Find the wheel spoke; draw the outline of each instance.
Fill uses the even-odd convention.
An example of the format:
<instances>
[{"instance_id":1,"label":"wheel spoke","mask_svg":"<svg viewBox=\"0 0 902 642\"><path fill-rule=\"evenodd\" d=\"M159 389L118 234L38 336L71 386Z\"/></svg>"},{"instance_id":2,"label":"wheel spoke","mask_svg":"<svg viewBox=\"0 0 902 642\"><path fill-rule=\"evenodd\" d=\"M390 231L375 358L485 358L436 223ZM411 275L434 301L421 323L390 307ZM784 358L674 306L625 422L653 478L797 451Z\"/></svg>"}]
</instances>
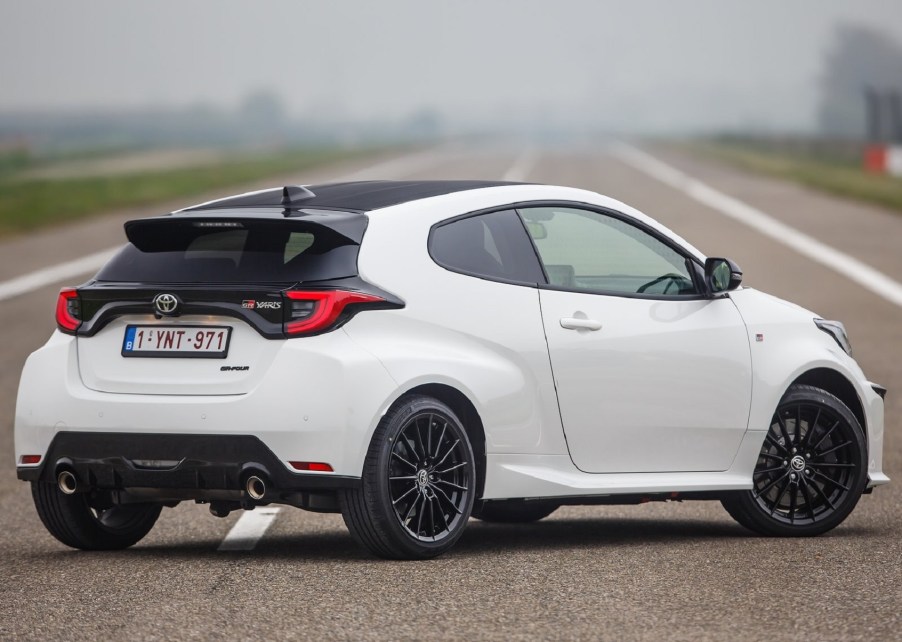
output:
<instances>
[{"instance_id":1,"label":"wheel spoke","mask_svg":"<svg viewBox=\"0 0 902 642\"><path fill-rule=\"evenodd\" d=\"M792 441L788 433L788 430L783 419L778 411L776 416L780 432L784 440L785 447L784 448L787 452L792 443Z\"/></svg>"},{"instance_id":2,"label":"wheel spoke","mask_svg":"<svg viewBox=\"0 0 902 642\"><path fill-rule=\"evenodd\" d=\"M768 441L775 447L779 450L783 451L786 455L790 455L789 450L785 446L781 444L769 433L766 436L766 440Z\"/></svg>"},{"instance_id":3,"label":"wheel spoke","mask_svg":"<svg viewBox=\"0 0 902 642\"><path fill-rule=\"evenodd\" d=\"M448 450L446 454L435 464L435 467L441 466L444 462L451 454L459 443L460 443L460 439L457 439Z\"/></svg>"},{"instance_id":4,"label":"wheel spoke","mask_svg":"<svg viewBox=\"0 0 902 642\"><path fill-rule=\"evenodd\" d=\"M393 450L391 454L394 457L414 470L418 470L417 466L409 461Z\"/></svg>"},{"instance_id":5,"label":"wheel spoke","mask_svg":"<svg viewBox=\"0 0 902 642\"><path fill-rule=\"evenodd\" d=\"M422 523L423 517L425 513L425 503L426 499L424 494L419 495L423 498L423 506L418 512L418 519L416 535L419 536L422 530Z\"/></svg>"},{"instance_id":6,"label":"wheel spoke","mask_svg":"<svg viewBox=\"0 0 902 642\"><path fill-rule=\"evenodd\" d=\"M438 499L438 495L435 496L435 501L437 505L438 511L441 517L444 524L444 530L449 532L450 528L445 513L441 506L441 504Z\"/></svg>"},{"instance_id":7,"label":"wheel spoke","mask_svg":"<svg viewBox=\"0 0 902 642\"><path fill-rule=\"evenodd\" d=\"M790 495L789 518L791 523L794 523L796 507L797 507L797 497L798 491L797 484L793 484L791 481L790 485L791 491Z\"/></svg>"},{"instance_id":8,"label":"wheel spoke","mask_svg":"<svg viewBox=\"0 0 902 642\"><path fill-rule=\"evenodd\" d=\"M431 413L428 417L427 426L427 442L426 457L431 456L432 448L432 438L431 436L432 432L432 428L433 416Z\"/></svg>"},{"instance_id":9,"label":"wheel spoke","mask_svg":"<svg viewBox=\"0 0 902 642\"><path fill-rule=\"evenodd\" d=\"M810 443L822 412L822 410L818 405L817 413L813 422L814 423L809 424L808 430L806 433L804 441L802 445L809 447Z\"/></svg>"},{"instance_id":10,"label":"wheel spoke","mask_svg":"<svg viewBox=\"0 0 902 642\"><path fill-rule=\"evenodd\" d=\"M767 484L767 485L757 492L753 494L755 498L761 497L765 493L768 491L777 483L788 476L788 472L783 475L779 477L776 477Z\"/></svg>"},{"instance_id":11,"label":"wheel spoke","mask_svg":"<svg viewBox=\"0 0 902 642\"><path fill-rule=\"evenodd\" d=\"M777 499L774 503L769 514L773 516L784 496L791 483L787 476L787 480L782 488L780 493Z\"/></svg>"},{"instance_id":12,"label":"wheel spoke","mask_svg":"<svg viewBox=\"0 0 902 642\"><path fill-rule=\"evenodd\" d=\"M796 409L795 438L795 442L796 446L800 446L801 442L801 418L802 404L797 404Z\"/></svg>"},{"instance_id":13,"label":"wheel spoke","mask_svg":"<svg viewBox=\"0 0 902 642\"><path fill-rule=\"evenodd\" d=\"M849 487L844 485L837 481L825 475L819 471L814 470L814 475L827 481L836 487L843 489L845 491L849 491Z\"/></svg>"},{"instance_id":14,"label":"wheel spoke","mask_svg":"<svg viewBox=\"0 0 902 642\"><path fill-rule=\"evenodd\" d=\"M442 475L446 474L452 471L467 465L466 461L457 464L451 467L441 471L436 470L434 474Z\"/></svg>"},{"instance_id":15,"label":"wheel spoke","mask_svg":"<svg viewBox=\"0 0 902 642\"><path fill-rule=\"evenodd\" d=\"M811 450L816 451L817 449L823 442L833 431L836 428L840 425L841 421L837 420L831 427L831 428L826 431L821 437L815 445L811 447Z\"/></svg>"},{"instance_id":16,"label":"wheel spoke","mask_svg":"<svg viewBox=\"0 0 902 642\"><path fill-rule=\"evenodd\" d=\"M431 524L431 536L434 542L438 530L435 521L433 498L429 498L430 526Z\"/></svg>"},{"instance_id":17,"label":"wheel spoke","mask_svg":"<svg viewBox=\"0 0 902 642\"><path fill-rule=\"evenodd\" d=\"M427 458L428 454L425 450L420 429L418 424L419 418L411 422L411 426L415 433L417 443L419 444L420 450L420 456L418 457L420 461L424 461Z\"/></svg>"},{"instance_id":18,"label":"wheel spoke","mask_svg":"<svg viewBox=\"0 0 902 642\"><path fill-rule=\"evenodd\" d=\"M434 483L439 484L443 484L451 487L458 490L464 491L469 490L465 486L461 486L445 480L438 480Z\"/></svg>"},{"instance_id":19,"label":"wheel spoke","mask_svg":"<svg viewBox=\"0 0 902 642\"><path fill-rule=\"evenodd\" d=\"M817 462L808 462L807 464L809 467L816 468L824 467L829 468L855 468L858 466L856 464L846 463L839 463Z\"/></svg>"},{"instance_id":20,"label":"wheel spoke","mask_svg":"<svg viewBox=\"0 0 902 642\"><path fill-rule=\"evenodd\" d=\"M433 487L436 492L436 497L443 497L448 503L455 512L459 515L463 513L444 491L437 487Z\"/></svg>"},{"instance_id":21,"label":"wheel spoke","mask_svg":"<svg viewBox=\"0 0 902 642\"><path fill-rule=\"evenodd\" d=\"M816 453L815 456L819 458L831 453L851 444L852 444L852 440L848 440L844 442L829 449L825 451Z\"/></svg>"},{"instance_id":22,"label":"wheel spoke","mask_svg":"<svg viewBox=\"0 0 902 642\"><path fill-rule=\"evenodd\" d=\"M392 481L413 480L417 480L417 476L415 475L411 475L413 476L403 476L389 477L389 480Z\"/></svg>"},{"instance_id":23,"label":"wheel spoke","mask_svg":"<svg viewBox=\"0 0 902 642\"><path fill-rule=\"evenodd\" d=\"M413 500L408 508L402 521L406 525L407 521L410 517L418 501L422 496L422 494L418 493Z\"/></svg>"},{"instance_id":24,"label":"wheel spoke","mask_svg":"<svg viewBox=\"0 0 902 642\"><path fill-rule=\"evenodd\" d=\"M837 510L835 506L829 498L820 487L818 484L812 482L811 485L830 507L833 511Z\"/></svg>"},{"instance_id":25,"label":"wheel spoke","mask_svg":"<svg viewBox=\"0 0 902 642\"><path fill-rule=\"evenodd\" d=\"M810 516L813 521L815 518L813 500L810 493L808 489L808 480L803 478L802 482L800 485L803 494L805 498L806 503L808 507Z\"/></svg>"},{"instance_id":26,"label":"wheel spoke","mask_svg":"<svg viewBox=\"0 0 902 642\"><path fill-rule=\"evenodd\" d=\"M786 459L786 457L782 455L768 453L766 452L761 452L758 457L767 457L772 459L781 460L781 461Z\"/></svg>"},{"instance_id":27,"label":"wheel spoke","mask_svg":"<svg viewBox=\"0 0 902 642\"><path fill-rule=\"evenodd\" d=\"M446 421L442 423L443 425L442 431L438 440L436 444L435 455L434 453L433 458L437 458L440 452L442 442L444 438L446 431L448 425Z\"/></svg>"},{"instance_id":28,"label":"wheel spoke","mask_svg":"<svg viewBox=\"0 0 902 642\"><path fill-rule=\"evenodd\" d=\"M393 506L397 504L411 493L417 490L417 484L413 484L413 486L408 490L392 502Z\"/></svg>"},{"instance_id":29,"label":"wheel spoke","mask_svg":"<svg viewBox=\"0 0 902 642\"><path fill-rule=\"evenodd\" d=\"M778 471L785 470L785 466L780 466L764 469L754 471L753 475L760 475L772 472Z\"/></svg>"}]
</instances>

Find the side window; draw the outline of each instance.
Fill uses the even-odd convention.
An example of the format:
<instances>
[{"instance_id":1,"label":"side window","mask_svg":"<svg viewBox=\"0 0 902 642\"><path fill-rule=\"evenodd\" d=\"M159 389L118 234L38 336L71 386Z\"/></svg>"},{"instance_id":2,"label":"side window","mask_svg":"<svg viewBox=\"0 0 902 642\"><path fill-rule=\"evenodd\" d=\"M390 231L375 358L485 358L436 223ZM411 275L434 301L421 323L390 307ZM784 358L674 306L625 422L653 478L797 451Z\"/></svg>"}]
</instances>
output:
<instances>
[{"instance_id":1,"label":"side window","mask_svg":"<svg viewBox=\"0 0 902 642\"><path fill-rule=\"evenodd\" d=\"M535 244L550 284L590 292L622 293L667 296L698 294L684 256L640 228L614 217L591 211L560 207L523 208L520 213Z\"/></svg>"},{"instance_id":2,"label":"side window","mask_svg":"<svg viewBox=\"0 0 902 642\"><path fill-rule=\"evenodd\" d=\"M512 210L507 210L469 217L436 227L430 236L429 249L432 257L440 265L454 271L494 279L527 283L544 283L544 277L528 236L516 212Z\"/></svg>"}]
</instances>

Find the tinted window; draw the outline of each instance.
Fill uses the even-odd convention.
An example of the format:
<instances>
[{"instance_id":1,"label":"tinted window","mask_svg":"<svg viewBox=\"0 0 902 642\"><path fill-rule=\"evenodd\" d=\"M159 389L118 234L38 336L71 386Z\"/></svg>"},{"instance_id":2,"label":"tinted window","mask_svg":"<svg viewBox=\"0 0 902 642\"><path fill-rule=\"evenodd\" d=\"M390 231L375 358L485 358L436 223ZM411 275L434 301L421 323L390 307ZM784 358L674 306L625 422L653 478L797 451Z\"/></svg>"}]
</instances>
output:
<instances>
[{"instance_id":1,"label":"tinted window","mask_svg":"<svg viewBox=\"0 0 902 642\"><path fill-rule=\"evenodd\" d=\"M640 228L614 217L591 211L567 208L544 207L524 209L520 212L533 239L551 285L587 291L673 296L697 293L685 257L659 239Z\"/></svg>"},{"instance_id":2,"label":"tinted window","mask_svg":"<svg viewBox=\"0 0 902 642\"><path fill-rule=\"evenodd\" d=\"M516 212L510 210L468 217L435 228L430 239L430 251L434 260L441 265L452 270L488 278L527 283L544 283L544 277L528 236Z\"/></svg>"},{"instance_id":3,"label":"tinted window","mask_svg":"<svg viewBox=\"0 0 902 642\"><path fill-rule=\"evenodd\" d=\"M131 223L127 233L131 242L99 272L97 279L104 281L162 282L169 283L288 283L317 281L356 276L357 244L326 226L295 221L241 221L217 222L203 221L158 221Z\"/></svg>"}]
</instances>

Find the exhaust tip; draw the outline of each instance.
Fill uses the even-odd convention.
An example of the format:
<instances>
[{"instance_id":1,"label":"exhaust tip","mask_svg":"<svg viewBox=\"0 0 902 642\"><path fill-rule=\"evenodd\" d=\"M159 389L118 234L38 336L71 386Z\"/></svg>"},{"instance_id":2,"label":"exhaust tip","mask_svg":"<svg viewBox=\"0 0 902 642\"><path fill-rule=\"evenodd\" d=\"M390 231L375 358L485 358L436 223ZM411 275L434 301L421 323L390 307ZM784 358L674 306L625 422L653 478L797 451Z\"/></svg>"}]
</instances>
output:
<instances>
[{"instance_id":1,"label":"exhaust tip","mask_svg":"<svg viewBox=\"0 0 902 642\"><path fill-rule=\"evenodd\" d=\"M253 475L248 478L245 487L248 496L255 500L259 500L263 498L266 492L266 485L264 481L260 476Z\"/></svg>"},{"instance_id":2,"label":"exhaust tip","mask_svg":"<svg viewBox=\"0 0 902 642\"><path fill-rule=\"evenodd\" d=\"M78 483L76 478L73 473L67 470L63 470L57 475L58 488L63 494L70 495L74 494L77 490Z\"/></svg>"}]
</instances>

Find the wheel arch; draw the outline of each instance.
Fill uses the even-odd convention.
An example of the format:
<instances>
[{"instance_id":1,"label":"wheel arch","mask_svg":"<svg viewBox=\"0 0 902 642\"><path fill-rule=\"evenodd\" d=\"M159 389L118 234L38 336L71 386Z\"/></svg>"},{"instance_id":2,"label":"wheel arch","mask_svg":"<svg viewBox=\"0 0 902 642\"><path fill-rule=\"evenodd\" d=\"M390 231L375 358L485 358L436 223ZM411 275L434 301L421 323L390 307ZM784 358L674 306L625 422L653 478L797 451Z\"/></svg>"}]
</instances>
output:
<instances>
[{"instance_id":1,"label":"wheel arch","mask_svg":"<svg viewBox=\"0 0 902 642\"><path fill-rule=\"evenodd\" d=\"M790 385L805 384L820 388L834 395L850 409L867 436L868 432L867 419L862 402L852 382L841 373L836 370L825 367L818 367L806 371L794 379Z\"/></svg>"},{"instance_id":2,"label":"wheel arch","mask_svg":"<svg viewBox=\"0 0 902 642\"><path fill-rule=\"evenodd\" d=\"M480 415L476 407L469 397L456 387L444 383L432 382L422 383L405 390L396 396L389 407L393 407L406 397L412 395L425 395L436 399L449 406L462 422L469 438L476 460L477 479L475 500L482 498L485 485L486 473L486 439L485 428Z\"/></svg>"}]
</instances>

